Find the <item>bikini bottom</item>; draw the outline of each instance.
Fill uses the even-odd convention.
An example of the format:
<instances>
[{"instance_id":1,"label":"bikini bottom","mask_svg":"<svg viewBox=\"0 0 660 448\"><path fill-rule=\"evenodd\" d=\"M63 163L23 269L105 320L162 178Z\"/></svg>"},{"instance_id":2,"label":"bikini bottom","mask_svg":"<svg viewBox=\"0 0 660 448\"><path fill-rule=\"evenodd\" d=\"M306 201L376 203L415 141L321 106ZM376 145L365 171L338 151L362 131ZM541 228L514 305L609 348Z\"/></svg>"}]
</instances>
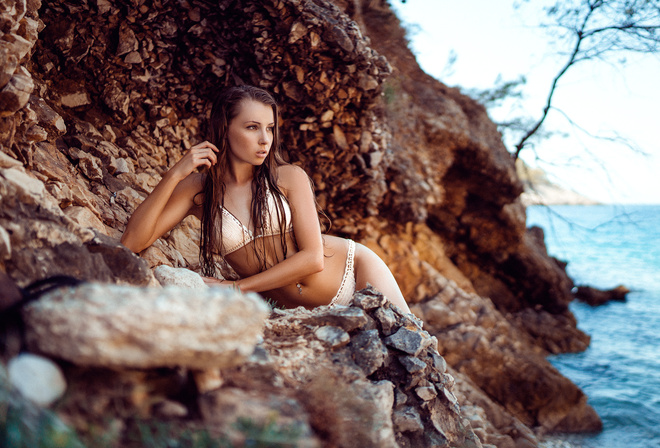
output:
<instances>
[{"instance_id":1,"label":"bikini bottom","mask_svg":"<svg viewBox=\"0 0 660 448\"><path fill-rule=\"evenodd\" d=\"M330 306L339 305L343 305L347 306L351 304L352 299L355 292L356 284L354 266L355 244L354 240L348 240L349 245L345 269L340 287L337 293L330 303Z\"/></svg>"}]
</instances>

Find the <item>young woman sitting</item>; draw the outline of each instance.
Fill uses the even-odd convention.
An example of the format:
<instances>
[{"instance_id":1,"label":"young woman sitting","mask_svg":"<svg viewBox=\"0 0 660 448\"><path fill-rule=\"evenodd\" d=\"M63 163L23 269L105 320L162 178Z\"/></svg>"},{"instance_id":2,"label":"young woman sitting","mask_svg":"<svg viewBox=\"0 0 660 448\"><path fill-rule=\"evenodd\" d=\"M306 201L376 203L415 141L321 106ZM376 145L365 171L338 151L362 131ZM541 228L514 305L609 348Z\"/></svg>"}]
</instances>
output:
<instances>
[{"instance_id":1,"label":"young woman sitting","mask_svg":"<svg viewBox=\"0 0 660 448\"><path fill-rule=\"evenodd\" d=\"M223 285L256 292L286 307L349 304L355 291L371 284L404 312L410 312L394 277L383 261L370 249L351 240L322 234L314 195L310 179L301 168L284 162L279 151L277 103L268 92L252 86L239 86L225 89L214 102L210 119L211 139L191 148L165 175L153 191L135 211L128 223L121 242L136 253L144 250L188 215L196 215L201 221L200 259L205 282L210 285ZM241 278L237 281L216 279L216 260L219 254Z\"/></svg>"}]
</instances>

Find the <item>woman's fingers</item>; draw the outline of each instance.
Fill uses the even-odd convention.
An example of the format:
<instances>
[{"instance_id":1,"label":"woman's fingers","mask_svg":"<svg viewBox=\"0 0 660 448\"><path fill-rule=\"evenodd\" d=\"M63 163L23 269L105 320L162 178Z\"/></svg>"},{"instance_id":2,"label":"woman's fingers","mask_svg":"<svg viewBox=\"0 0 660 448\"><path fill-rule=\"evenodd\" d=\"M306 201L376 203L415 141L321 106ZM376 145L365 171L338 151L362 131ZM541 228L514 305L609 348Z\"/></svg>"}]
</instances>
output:
<instances>
[{"instance_id":1,"label":"woman's fingers","mask_svg":"<svg viewBox=\"0 0 660 448\"><path fill-rule=\"evenodd\" d=\"M219 152L218 148L213 144L207 141L205 141L203 142L193 146L191 149L202 148L209 148L213 151L215 152Z\"/></svg>"},{"instance_id":2,"label":"woman's fingers","mask_svg":"<svg viewBox=\"0 0 660 448\"><path fill-rule=\"evenodd\" d=\"M190 149L188 153L192 159L193 164L195 168L203 165L209 167L216 164L218 160L216 153L218 151L217 147L209 142L206 141L194 146Z\"/></svg>"},{"instance_id":3,"label":"woman's fingers","mask_svg":"<svg viewBox=\"0 0 660 448\"><path fill-rule=\"evenodd\" d=\"M208 287L215 286L221 286L230 287L232 286L232 282L225 280L221 280L216 278L210 277L206 277L202 276L202 278L206 285L210 286Z\"/></svg>"},{"instance_id":4,"label":"woman's fingers","mask_svg":"<svg viewBox=\"0 0 660 448\"><path fill-rule=\"evenodd\" d=\"M209 166L213 165L217 163L217 158L216 154L209 150L196 150L197 152L192 153L193 160L197 166L197 164L203 164Z\"/></svg>"},{"instance_id":5,"label":"woman's fingers","mask_svg":"<svg viewBox=\"0 0 660 448\"><path fill-rule=\"evenodd\" d=\"M208 277L202 276L203 281L208 285L215 285L220 284L221 281L218 279L212 277Z\"/></svg>"}]
</instances>

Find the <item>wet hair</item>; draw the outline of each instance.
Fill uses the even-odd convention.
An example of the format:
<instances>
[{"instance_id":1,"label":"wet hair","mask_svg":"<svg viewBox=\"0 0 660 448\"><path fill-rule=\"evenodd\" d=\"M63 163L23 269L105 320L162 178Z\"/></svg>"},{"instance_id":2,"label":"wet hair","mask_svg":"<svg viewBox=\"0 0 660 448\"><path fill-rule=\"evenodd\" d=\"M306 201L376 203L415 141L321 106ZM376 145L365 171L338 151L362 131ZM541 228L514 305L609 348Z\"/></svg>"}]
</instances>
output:
<instances>
[{"instance_id":1,"label":"wet hair","mask_svg":"<svg viewBox=\"0 0 660 448\"><path fill-rule=\"evenodd\" d=\"M279 222L279 227L282 231L280 237L284 259L287 251L286 236L286 215L284 211L284 203L288 201L277 184L277 167L285 163L280 153L278 105L272 95L265 90L252 86L242 85L223 89L216 98L212 108L208 125L209 139L218 149L217 157L218 162L209 169L205 175L203 189L200 247L200 262L203 275L214 276L216 272L215 254L221 253L223 211L226 186L224 177L231 169L229 162L229 146L227 135L229 124L238 115L242 101L251 100L259 102L272 108L274 118L273 139L271 148L263 163L254 167L254 177L252 183L251 221L257 234L261 233L265 222L272 222L266 194L269 189L275 201L276 216L274 221ZM266 270L266 238L255 238L254 243L254 251L262 270Z\"/></svg>"}]
</instances>

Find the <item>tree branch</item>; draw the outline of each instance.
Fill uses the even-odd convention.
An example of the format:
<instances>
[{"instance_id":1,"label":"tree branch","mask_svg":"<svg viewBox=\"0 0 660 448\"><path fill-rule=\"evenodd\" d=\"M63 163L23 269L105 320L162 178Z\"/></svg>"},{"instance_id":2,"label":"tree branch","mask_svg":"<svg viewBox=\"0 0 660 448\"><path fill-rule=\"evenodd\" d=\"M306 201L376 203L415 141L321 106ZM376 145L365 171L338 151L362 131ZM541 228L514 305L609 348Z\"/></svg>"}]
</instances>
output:
<instances>
[{"instance_id":1,"label":"tree branch","mask_svg":"<svg viewBox=\"0 0 660 448\"><path fill-rule=\"evenodd\" d=\"M529 131L523 136L515 147L514 159L517 160L527 141L540 129L548 115L551 108L553 96L558 83L561 78L575 62L580 51L580 47L584 39L584 30L595 9L603 3L600 0L595 2L586 15L579 29L575 30L576 36L576 41L570 56L566 63L554 78L550 88L542 115Z\"/></svg>"}]
</instances>

